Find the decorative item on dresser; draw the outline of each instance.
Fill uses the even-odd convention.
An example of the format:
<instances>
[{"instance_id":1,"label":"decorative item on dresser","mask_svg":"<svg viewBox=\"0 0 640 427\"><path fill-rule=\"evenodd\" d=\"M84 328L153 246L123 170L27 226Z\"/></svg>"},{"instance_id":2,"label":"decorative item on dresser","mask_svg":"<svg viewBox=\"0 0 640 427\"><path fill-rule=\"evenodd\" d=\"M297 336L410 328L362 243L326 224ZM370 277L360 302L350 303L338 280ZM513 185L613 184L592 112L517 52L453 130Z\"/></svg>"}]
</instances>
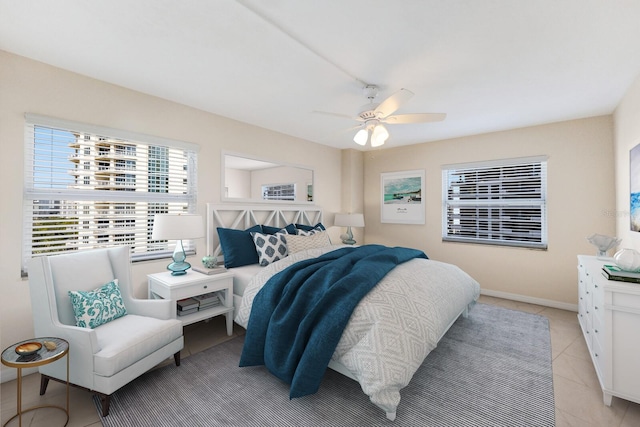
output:
<instances>
[{"instance_id":1,"label":"decorative item on dresser","mask_svg":"<svg viewBox=\"0 0 640 427\"><path fill-rule=\"evenodd\" d=\"M617 238L599 234L593 234L586 239L599 250L597 252L597 257L601 259L607 258L607 252L611 249L618 245L622 240Z\"/></svg>"},{"instance_id":2,"label":"decorative item on dresser","mask_svg":"<svg viewBox=\"0 0 640 427\"><path fill-rule=\"evenodd\" d=\"M611 258L604 260L594 256L578 255L578 294L579 298L578 319L590 353L603 393L604 403L610 407L613 395L640 404L640 342L637 337L640 326L640 284L611 280L607 280L603 271L604 266L613 262Z\"/></svg>"},{"instance_id":3,"label":"decorative item on dresser","mask_svg":"<svg viewBox=\"0 0 640 427\"><path fill-rule=\"evenodd\" d=\"M640 272L640 253L633 249L627 248L623 248L614 254L613 258L617 266L621 269L628 272Z\"/></svg>"}]
</instances>

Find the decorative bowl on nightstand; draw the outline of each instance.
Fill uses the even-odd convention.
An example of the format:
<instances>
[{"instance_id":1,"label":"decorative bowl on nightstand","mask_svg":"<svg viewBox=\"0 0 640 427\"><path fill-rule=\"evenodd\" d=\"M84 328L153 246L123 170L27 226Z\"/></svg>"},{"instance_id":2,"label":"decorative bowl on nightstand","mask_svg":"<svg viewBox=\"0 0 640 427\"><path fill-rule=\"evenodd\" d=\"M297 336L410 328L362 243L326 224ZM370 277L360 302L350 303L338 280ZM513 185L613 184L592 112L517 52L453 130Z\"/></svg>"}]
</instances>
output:
<instances>
[{"instance_id":1,"label":"decorative bowl on nightstand","mask_svg":"<svg viewBox=\"0 0 640 427\"><path fill-rule=\"evenodd\" d=\"M209 255L202 257L202 263L205 268L211 269L216 267L217 261L217 257Z\"/></svg>"}]
</instances>

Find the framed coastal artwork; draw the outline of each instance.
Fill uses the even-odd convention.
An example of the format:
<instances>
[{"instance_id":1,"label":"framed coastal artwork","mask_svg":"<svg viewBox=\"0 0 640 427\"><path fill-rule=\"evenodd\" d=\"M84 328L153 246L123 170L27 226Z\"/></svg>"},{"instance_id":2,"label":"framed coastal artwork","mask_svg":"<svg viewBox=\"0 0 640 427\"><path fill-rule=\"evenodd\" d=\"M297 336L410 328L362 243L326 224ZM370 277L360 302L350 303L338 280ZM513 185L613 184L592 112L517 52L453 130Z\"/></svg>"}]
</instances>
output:
<instances>
[{"instance_id":1,"label":"framed coastal artwork","mask_svg":"<svg viewBox=\"0 0 640 427\"><path fill-rule=\"evenodd\" d=\"M630 230L640 232L640 143L630 150Z\"/></svg>"},{"instance_id":2,"label":"framed coastal artwork","mask_svg":"<svg viewBox=\"0 0 640 427\"><path fill-rule=\"evenodd\" d=\"M381 173L381 223L387 223L410 224L425 224L425 202L423 196L425 176L424 170L407 171L386 173Z\"/></svg>"}]
</instances>

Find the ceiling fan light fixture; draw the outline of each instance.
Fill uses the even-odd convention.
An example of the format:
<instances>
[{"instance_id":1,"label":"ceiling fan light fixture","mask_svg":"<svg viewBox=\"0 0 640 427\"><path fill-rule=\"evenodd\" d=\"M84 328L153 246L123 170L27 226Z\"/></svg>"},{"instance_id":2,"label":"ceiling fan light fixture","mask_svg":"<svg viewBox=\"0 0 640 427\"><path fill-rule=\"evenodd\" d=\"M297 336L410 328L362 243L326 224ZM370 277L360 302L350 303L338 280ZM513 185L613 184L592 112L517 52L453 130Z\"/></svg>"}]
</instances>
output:
<instances>
[{"instance_id":1,"label":"ceiling fan light fixture","mask_svg":"<svg viewBox=\"0 0 640 427\"><path fill-rule=\"evenodd\" d=\"M363 146L366 145L369 135L369 133L367 129L360 129L356 134L353 139L356 143Z\"/></svg>"},{"instance_id":2,"label":"ceiling fan light fixture","mask_svg":"<svg viewBox=\"0 0 640 427\"><path fill-rule=\"evenodd\" d=\"M382 124L377 124L374 129L371 136L371 147L377 147L383 145L388 138L389 134L386 128Z\"/></svg>"}]
</instances>

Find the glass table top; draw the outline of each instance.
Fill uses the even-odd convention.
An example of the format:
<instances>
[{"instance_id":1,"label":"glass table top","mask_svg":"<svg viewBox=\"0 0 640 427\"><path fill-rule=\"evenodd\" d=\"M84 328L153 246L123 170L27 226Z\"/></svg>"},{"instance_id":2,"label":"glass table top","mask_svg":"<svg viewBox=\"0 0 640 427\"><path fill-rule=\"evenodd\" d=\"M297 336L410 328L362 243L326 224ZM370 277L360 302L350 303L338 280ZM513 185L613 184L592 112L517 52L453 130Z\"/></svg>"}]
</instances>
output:
<instances>
[{"instance_id":1,"label":"glass table top","mask_svg":"<svg viewBox=\"0 0 640 427\"><path fill-rule=\"evenodd\" d=\"M58 359L62 357L68 352L69 344L66 340L55 337L40 337L22 341L14 344L5 349L2 353L1 358L2 363L8 366L15 367L25 367L38 366ZM22 355L18 353L17 349L23 350Z\"/></svg>"}]
</instances>

